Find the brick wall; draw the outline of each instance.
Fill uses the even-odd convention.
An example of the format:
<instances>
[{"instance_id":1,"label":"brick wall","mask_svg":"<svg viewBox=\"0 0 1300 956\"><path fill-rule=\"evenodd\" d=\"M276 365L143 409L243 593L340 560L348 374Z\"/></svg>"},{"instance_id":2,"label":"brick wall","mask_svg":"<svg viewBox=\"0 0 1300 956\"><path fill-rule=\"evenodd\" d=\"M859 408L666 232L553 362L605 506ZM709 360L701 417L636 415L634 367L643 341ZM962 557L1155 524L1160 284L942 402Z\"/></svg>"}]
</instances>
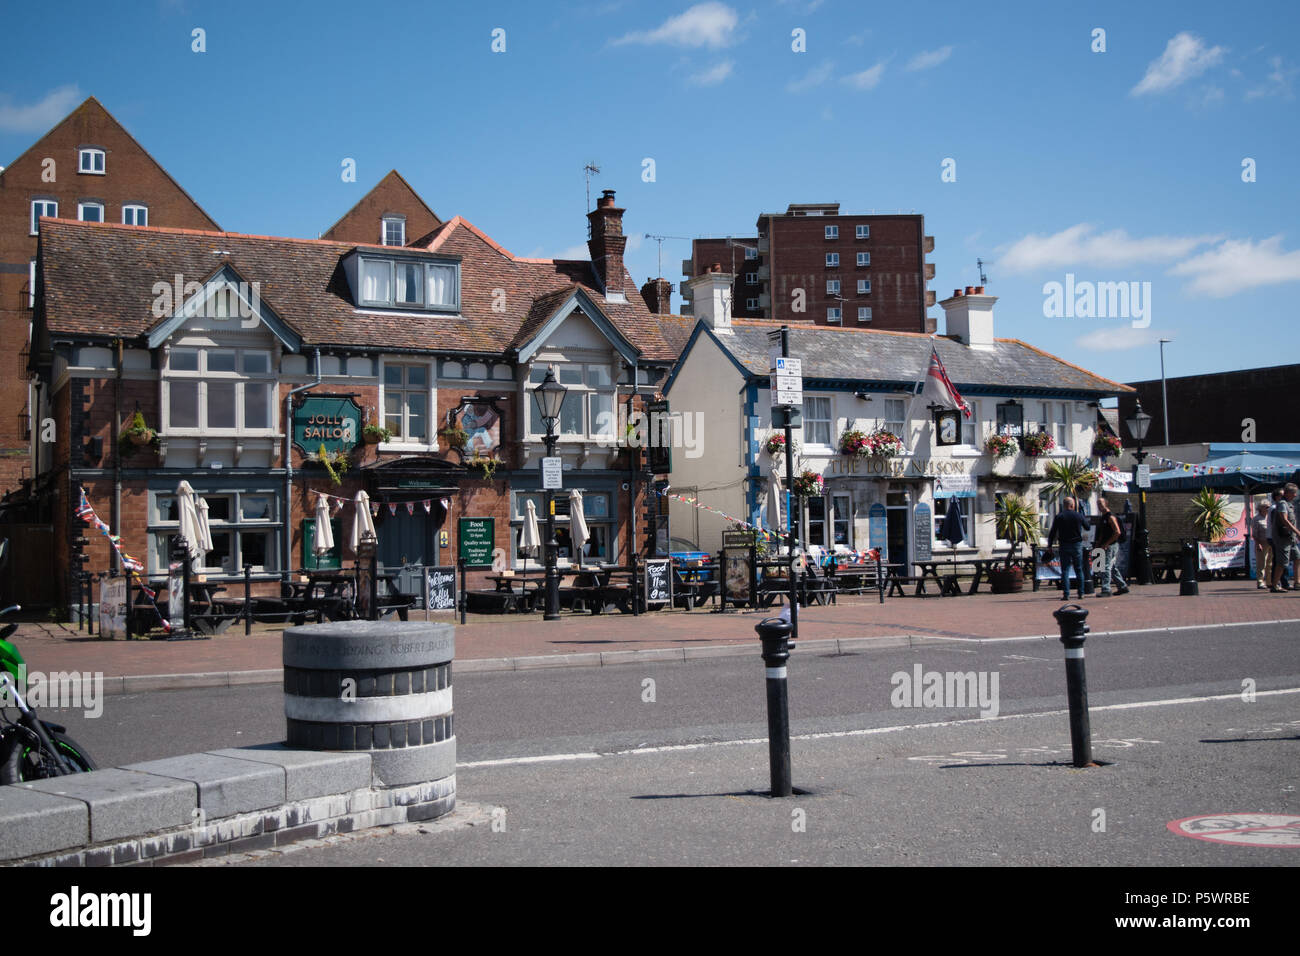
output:
<instances>
[{"instance_id":1,"label":"brick wall","mask_svg":"<svg viewBox=\"0 0 1300 956\"><path fill-rule=\"evenodd\" d=\"M59 217L77 219L79 201L92 200L103 204L105 221L121 223L123 205L140 202L148 207L149 225L214 230L219 228L114 119L93 98L86 101L0 175L0 265L0 339L5 347L0 350L0 494L15 487L28 451L19 415L27 404L26 346L31 313L27 305L29 261L36 255L37 237L29 235L31 202L36 198L57 200ZM105 150L105 175L78 173L78 150L85 145ZM53 159L53 168L43 161Z\"/></svg>"}]
</instances>

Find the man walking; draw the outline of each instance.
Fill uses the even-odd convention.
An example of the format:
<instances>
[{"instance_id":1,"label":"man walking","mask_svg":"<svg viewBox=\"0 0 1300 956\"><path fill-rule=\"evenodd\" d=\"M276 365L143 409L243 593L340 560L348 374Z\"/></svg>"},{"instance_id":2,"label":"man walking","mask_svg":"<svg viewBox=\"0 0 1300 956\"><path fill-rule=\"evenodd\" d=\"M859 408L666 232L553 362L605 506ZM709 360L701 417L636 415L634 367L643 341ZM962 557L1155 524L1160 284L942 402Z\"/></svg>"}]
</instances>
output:
<instances>
[{"instance_id":1,"label":"man walking","mask_svg":"<svg viewBox=\"0 0 1300 956\"><path fill-rule=\"evenodd\" d=\"M1106 498L1098 498L1098 515L1100 523L1098 534L1097 546L1104 549L1104 560L1099 597L1111 596L1112 578L1115 588L1115 594L1124 595L1129 589L1118 567L1119 548L1123 534L1118 517L1111 511Z\"/></svg>"},{"instance_id":2,"label":"man walking","mask_svg":"<svg viewBox=\"0 0 1300 956\"><path fill-rule=\"evenodd\" d=\"M1048 548L1059 538L1061 559L1062 600L1069 600L1069 571L1072 565L1078 577L1078 589L1081 597L1083 586L1083 535L1086 518L1076 510L1076 500L1072 497L1066 497L1063 503L1064 509L1055 516L1048 537Z\"/></svg>"},{"instance_id":3,"label":"man walking","mask_svg":"<svg viewBox=\"0 0 1300 956\"><path fill-rule=\"evenodd\" d=\"M1295 590L1300 579L1300 528L1297 528L1294 502L1299 490L1296 484L1289 483L1284 486L1282 499L1275 504L1272 517L1274 564L1270 591L1277 594L1285 590ZM1283 569L1289 564L1294 572L1292 585L1287 588L1279 587Z\"/></svg>"}]
</instances>

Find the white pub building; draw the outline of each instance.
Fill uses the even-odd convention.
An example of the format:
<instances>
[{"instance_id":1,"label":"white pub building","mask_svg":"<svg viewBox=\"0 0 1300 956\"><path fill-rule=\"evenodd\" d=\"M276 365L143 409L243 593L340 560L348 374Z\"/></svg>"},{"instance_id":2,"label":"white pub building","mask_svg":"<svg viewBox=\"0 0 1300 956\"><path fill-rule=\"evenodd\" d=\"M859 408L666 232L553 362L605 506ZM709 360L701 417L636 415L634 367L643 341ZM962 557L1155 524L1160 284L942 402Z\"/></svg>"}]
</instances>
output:
<instances>
[{"instance_id":1,"label":"white pub building","mask_svg":"<svg viewBox=\"0 0 1300 956\"><path fill-rule=\"evenodd\" d=\"M1009 544L997 538L994 516L999 495L1021 494L1037 505L1044 534L1060 503L1041 488L1047 461L1090 457L1100 401L1130 390L1016 339L994 337L993 297L980 286L958 290L941 304L946 314L946 336L817 326L791 327L788 351L802 366L802 428L795 428L795 475L810 470L823 478L822 492L799 499L799 542L827 550L880 550L888 562L901 563L954 554L961 559L1005 554ZM673 547L716 551L735 519L771 529L764 507L769 476L777 468L784 482L784 451L767 452L767 440L780 432L771 425L769 374L774 323L731 319L728 299L731 275L710 272L691 280L698 321L664 390L674 414L704 412L703 457L674 460L671 493L694 501L671 500ZM917 393L928 367L932 346L972 413L969 418L942 410ZM844 454L841 449L846 431L878 436L884 430L897 437L902 447L892 457ZM954 549L937 535L951 496L959 500L966 536ZM1015 438L1013 455L996 459L985 449L989 435L997 433ZM1051 435L1053 449L1031 456L1024 447L1046 443L1039 433Z\"/></svg>"}]
</instances>

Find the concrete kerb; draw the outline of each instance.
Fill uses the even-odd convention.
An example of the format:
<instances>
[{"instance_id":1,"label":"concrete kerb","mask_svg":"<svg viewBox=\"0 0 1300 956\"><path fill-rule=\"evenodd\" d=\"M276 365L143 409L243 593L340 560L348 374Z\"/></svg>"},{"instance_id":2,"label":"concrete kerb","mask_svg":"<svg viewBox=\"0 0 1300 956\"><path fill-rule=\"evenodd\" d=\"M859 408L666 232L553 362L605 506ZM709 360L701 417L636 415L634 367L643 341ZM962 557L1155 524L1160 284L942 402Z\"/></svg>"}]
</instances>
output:
<instances>
[{"instance_id":1,"label":"concrete kerb","mask_svg":"<svg viewBox=\"0 0 1300 956\"><path fill-rule=\"evenodd\" d=\"M756 643L734 643L623 651L566 653L547 655L456 660L455 668L458 673L512 671L567 667L598 667L650 661L685 661L756 654ZM279 669L105 677L105 695L203 687L232 687L244 685L281 683L284 673ZM859 653L870 648L908 646L920 643L993 643L1060 639L1058 632L998 637L913 634L909 633L857 638L841 638L815 641L801 640L797 648L810 652ZM1298 618L1129 629L1091 632L1091 637L1162 633L1212 627L1234 627L1300 623Z\"/></svg>"}]
</instances>

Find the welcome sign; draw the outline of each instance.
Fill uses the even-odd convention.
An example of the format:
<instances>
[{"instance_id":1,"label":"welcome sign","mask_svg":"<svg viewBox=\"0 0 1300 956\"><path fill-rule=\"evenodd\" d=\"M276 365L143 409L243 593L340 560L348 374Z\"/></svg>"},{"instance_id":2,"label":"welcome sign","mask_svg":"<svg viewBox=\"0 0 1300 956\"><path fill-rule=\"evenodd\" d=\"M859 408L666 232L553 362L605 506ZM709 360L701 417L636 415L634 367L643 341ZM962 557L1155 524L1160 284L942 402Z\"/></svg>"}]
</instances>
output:
<instances>
[{"instance_id":1,"label":"welcome sign","mask_svg":"<svg viewBox=\"0 0 1300 956\"><path fill-rule=\"evenodd\" d=\"M318 452L322 444L329 453L349 452L357 442L361 425L361 410L354 400L344 397L314 396L305 399L293 412L293 441L304 453L311 454Z\"/></svg>"}]
</instances>

